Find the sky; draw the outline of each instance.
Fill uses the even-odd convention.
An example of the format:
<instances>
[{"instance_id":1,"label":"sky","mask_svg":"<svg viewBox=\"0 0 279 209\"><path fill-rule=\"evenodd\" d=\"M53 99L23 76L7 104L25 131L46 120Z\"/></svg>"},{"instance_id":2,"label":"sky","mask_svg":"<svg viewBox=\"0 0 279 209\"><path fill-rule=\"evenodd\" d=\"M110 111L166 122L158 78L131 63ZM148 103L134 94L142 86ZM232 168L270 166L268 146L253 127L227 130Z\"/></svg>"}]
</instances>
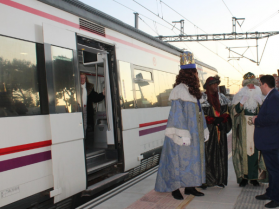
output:
<instances>
[{"instance_id":1,"label":"sky","mask_svg":"<svg viewBox=\"0 0 279 209\"><path fill-rule=\"evenodd\" d=\"M139 12L139 29L153 36L164 35L162 36L176 35L180 33L180 23L174 25L173 21L178 21L184 18L184 33L190 35L209 33L208 34L232 33L232 17L241 18L246 18L241 27L237 25L236 32L257 32L279 31L279 0L197 0L193 1L187 0L97 0L79 0L89 5L120 20L129 25L134 26L134 12ZM193 52L195 57L201 61L216 68L222 81L221 85L229 83L229 87L232 93L236 93L241 87L241 83L243 79L243 75L248 72L252 72L256 75L263 74L275 74L279 68L279 35L269 37L266 45L266 39L259 39L258 44L258 59L262 58L259 66L247 59L243 58L236 60L229 60L229 52L227 47L245 47L250 46L244 55L249 58L256 61L257 59L256 40L220 41L192 42L182 42L170 43L181 49L186 49ZM242 54L247 48L234 48L235 51ZM234 54L230 55L235 57L239 55Z\"/></svg>"}]
</instances>

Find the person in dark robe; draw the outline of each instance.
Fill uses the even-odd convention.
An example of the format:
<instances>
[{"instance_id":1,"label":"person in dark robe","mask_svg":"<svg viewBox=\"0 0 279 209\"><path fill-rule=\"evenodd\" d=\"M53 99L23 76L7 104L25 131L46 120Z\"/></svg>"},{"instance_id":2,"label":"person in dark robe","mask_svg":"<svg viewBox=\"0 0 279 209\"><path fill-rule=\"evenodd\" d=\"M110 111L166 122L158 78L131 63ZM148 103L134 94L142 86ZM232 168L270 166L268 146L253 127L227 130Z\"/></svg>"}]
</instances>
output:
<instances>
[{"instance_id":1,"label":"person in dark robe","mask_svg":"<svg viewBox=\"0 0 279 209\"><path fill-rule=\"evenodd\" d=\"M165 139L161 154L155 187L155 191L160 192L172 192L173 197L178 200L182 200L183 197L179 189L184 188L184 194L197 196L201 196L205 195L194 188L205 183L205 168L204 147L204 143L209 137L209 133L199 99L201 98L201 93L199 87L199 83L198 74L192 53L185 51L181 57L181 68L175 82L174 87L170 94L169 99L171 102L171 106L166 130L165 131Z\"/></svg>"},{"instance_id":2,"label":"person in dark robe","mask_svg":"<svg viewBox=\"0 0 279 209\"><path fill-rule=\"evenodd\" d=\"M101 102L105 97L105 93L104 89L102 93L98 93L94 91L94 85L88 81L88 79L85 73L80 73L81 90L82 100L84 128L86 134L87 127L89 127L92 129L94 124L93 115L94 114L93 105L91 104Z\"/></svg>"},{"instance_id":3,"label":"person in dark robe","mask_svg":"<svg viewBox=\"0 0 279 209\"><path fill-rule=\"evenodd\" d=\"M220 79L219 76L209 77L204 85L205 92L203 93L201 101L207 124L210 134L209 140L205 144L205 150L206 172L206 184L202 185L203 190L208 186L217 186L223 188L227 185L228 171L228 158L227 137L227 133L231 130L232 126L232 122L230 117L229 110L230 101L223 94L218 92L218 86L220 83Z\"/></svg>"}]
</instances>

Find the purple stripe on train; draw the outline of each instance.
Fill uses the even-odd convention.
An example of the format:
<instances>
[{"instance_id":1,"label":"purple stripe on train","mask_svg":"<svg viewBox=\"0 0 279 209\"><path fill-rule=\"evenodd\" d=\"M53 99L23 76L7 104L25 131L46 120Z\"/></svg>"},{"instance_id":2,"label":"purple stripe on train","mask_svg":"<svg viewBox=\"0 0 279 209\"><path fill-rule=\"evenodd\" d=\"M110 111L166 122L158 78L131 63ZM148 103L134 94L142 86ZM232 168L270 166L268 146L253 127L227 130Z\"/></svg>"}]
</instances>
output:
<instances>
[{"instance_id":1,"label":"purple stripe on train","mask_svg":"<svg viewBox=\"0 0 279 209\"><path fill-rule=\"evenodd\" d=\"M51 159L51 151L45 151L47 152L38 153L26 156L16 158L2 161L0 161L0 172L2 172L14 169L25 166L41 162L46 161Z\"/></svg>"},{"instance_id":2,"label":"purple stripe on train","mask_svg":"<svg viewBox=\"0 0 279 209\"><path fill-rule=\"evenodd\" d=\"M160 126L152 128L139 131L139 136L143 136L149 134L157 132L164 130L165 130L167 125L162 125L164 126Z\"/></svg>"}]
</instances>

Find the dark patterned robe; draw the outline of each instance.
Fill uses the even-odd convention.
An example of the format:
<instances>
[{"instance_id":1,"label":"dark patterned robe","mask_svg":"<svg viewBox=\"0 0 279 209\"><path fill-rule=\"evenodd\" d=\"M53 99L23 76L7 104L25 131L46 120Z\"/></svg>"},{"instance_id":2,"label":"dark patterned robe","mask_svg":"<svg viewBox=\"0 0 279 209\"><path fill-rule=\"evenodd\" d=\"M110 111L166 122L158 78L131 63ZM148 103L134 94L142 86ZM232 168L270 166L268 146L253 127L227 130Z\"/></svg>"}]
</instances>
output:
<instances>
[{"instance_id":1,"label":"dark patterned robe","mask_svg":"<svg viewBox=\"0 0 279 209\"><path fill-rule=\"evenodd\" d=\"M223 94L219 93L219 98L221 106L221 110L218 116L215 111L213 107L209 103L207 100L207 94L203 93L201 101L204 114L206 118L207 124L210 134L209 140L205 144L206 173L206 184L209 186L213 186L221 184L227 185L228 171L228 160L227 137L227 133L231 130L232 126L232 122L229 113L229 107L230 102ZM223 128L221 131L214 123L214 117L220 117L224 117L224 121L221 124Z\"/></svg>"}]
</instances>

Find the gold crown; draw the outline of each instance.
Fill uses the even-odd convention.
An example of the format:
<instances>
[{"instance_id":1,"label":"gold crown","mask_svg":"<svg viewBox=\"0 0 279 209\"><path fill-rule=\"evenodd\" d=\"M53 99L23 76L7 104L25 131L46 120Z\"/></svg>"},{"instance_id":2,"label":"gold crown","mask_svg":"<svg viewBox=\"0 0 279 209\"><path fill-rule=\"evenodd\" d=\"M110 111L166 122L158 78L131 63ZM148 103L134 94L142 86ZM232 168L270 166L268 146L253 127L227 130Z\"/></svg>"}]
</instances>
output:
<instances>
[{"instance_id":1,"label":"gold crown","mask_svg":"<svg viewBox=\"0 0 279 209\"><path fill-rule=\"evenodd\" d=\"M195 62L193 53L192 53L188 51L184 51L183 54L180 55L180 65L194 64Z\"/></svg>"}]
</instances>

